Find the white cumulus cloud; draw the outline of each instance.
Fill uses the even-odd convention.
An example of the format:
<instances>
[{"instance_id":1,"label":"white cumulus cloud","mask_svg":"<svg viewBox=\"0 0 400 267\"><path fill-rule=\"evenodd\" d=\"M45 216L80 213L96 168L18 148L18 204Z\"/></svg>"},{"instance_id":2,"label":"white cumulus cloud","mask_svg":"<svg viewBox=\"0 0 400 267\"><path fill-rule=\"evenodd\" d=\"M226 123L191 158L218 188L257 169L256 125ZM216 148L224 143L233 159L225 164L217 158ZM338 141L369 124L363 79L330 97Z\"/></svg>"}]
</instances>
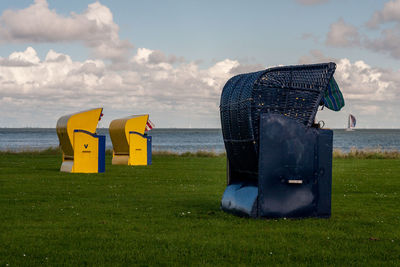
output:
<instances>
[{"instance_id":1,"label":"white cumulus cloud","mask_svg":"<svg viewBox=\"0 0 400 267\"><path fill-rule=\"evenodd\" d=\"M335 112L325 109L318 115L319 119L323 119L331 127L344 127L347 120L346 116L351 113L357 116L360 127L389 127L396 121L400 110L399 101L400 103L400 70L385 69L374 67L361 60L353 62L346 58L338 59L325 56L320 50L312 50L309 55L306 55L300 58L299 63L304 64L318 63L331 61L335 62L337 66L334 76L343 94L346 105L340 112Z\"/></svg>"},{"instance_id":2,"label":"white cumulus cloud","mask_svg":"<svg viewBox=\"0 0 400 267\"><path fill-rule=\"evenodd\" d=\"M134 46L128 41L124 40L120 40L118 33L119 29L118 25L113 21L113 16L109 8L97 2L90 4L87 9L81 14L71 13L69 17L58 14L55 10L50 10L46 0L35 0L35 2L27 8L19 10L5 10L0 18L0 38L2 42L61 42L80 41L90 48L94 56L99 58L115 60L123 60L128 57L130 49Z\"/></svg>"},{"instance_id":3,"label":"white cumulus cloud","mask_svg":"<svg viewBox=\"0 0 400 267\"><path fill-rule=\"evenodd\" d=\"M372 51L390 55L393 58L400 59L400 0L394 0L385 3L382 9L375 11L371 18L366 22L366 26L371 30L372 29L378 30L378 36L368 34L371 32L361 35L357 27L347 23L342 18L331 25L326 37L326 44L331 46L342 47L348 47L352 46L361 47Z\"/></svg>"},{"instance_id":4,"label":"white cumulus cloud","mask_svg":"<svg viewBox=\"0 0 400 267\"><path fill-rule=\"evenodd\" d=\"M373 28L377 28L380 24L388 22L400 22L400 1L398 0L393 0L395 1L390 1L386 2L381 10L376 11L367 23L366 23L368 27Z\"/></svg>"},{"instance_id":5,"label":"white cumulus cloud","mask_svg":"<svg viewBox=\"0 0 400 267\"><path fill-rule=\"evenodd\" d=\"M149 57L153 54L154 50L140 48L123 69L115 68L114 64L109 64L100 59L95 60L73 61L70 56L50 50L43 61L38 57L36 51L30 46L24 51L12 53L9 57L1 60L9 62L16 61L30 63L25 65L21 64L17 65L7 64L0 65L0 111L4 115L0 120L0 127L8 124L5 114L20 113L21 121L31 116L33 125L53 126L58 117L67 112L71 112L91 107L102 106L113 114L121 114L142 113L159 114L159 118L164 117L164 121L157 124L165 127L169 125L183 125L176 122L176 118L182 118L190 116L207 118L211 116L214 121L218 121L218 109L220 93L224 84L232 75L231 70L236 67L240 66L239 62L227 59L216 63L208 68L202 70L195 62L181 62L173 65L167 62L160 62L156 63L149 61ZM104 116L106 121L113 118ZM36 118L34 110L39 111ZM165 119L165 114L169 114L169 118Z\"/></svg>"},{"instance_id":6,"label":"white cumulus cloud","mask_svg":"<svg viewBox=\"0 0 400 267\"><path fill-rule=\"evenodd\" d=\"M347 47L359 44L360 43L360 39L359 34L357 28L351 25L346 23L341 17L337 22L331 24L330 29L327 35L326 42L326 44L333 46Z\"/></svg>"}]
</instances>

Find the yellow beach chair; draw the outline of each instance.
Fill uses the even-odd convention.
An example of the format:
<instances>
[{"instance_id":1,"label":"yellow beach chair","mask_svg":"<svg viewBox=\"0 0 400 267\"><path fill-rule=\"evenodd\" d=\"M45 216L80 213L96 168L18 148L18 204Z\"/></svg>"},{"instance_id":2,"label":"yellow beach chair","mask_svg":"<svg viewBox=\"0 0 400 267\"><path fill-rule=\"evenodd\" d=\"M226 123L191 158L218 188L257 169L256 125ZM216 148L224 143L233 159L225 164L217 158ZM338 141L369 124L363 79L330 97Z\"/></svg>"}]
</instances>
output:
<instances>
[{"instance_id":1,"label":"yellow beach chair","mask_svg":"<svg viewBox=\"0 0 400 267\"><path fill-rule=\"evenodd\" d=\"M60 171L64 172L81 173L100 173L105 171L105 136L96 135L96 130L98 122L101 118L103 108L97 108L63 116L57 121L56 129L63 155Z\"/></svg>"},{"instance_id":2,"label":"yellow beach chair","mask_svg":"<svg viewBox=\"0 0 400 267\"><path fill-rule=\"evenodd\" d=\"M149 120L149 114L143 115L136 115L114 120L110 123L109 128L110 137L113 145L113 155L112 164L119 165L151 165L151 145L152 141L151 136L145 135L146 125L152 124Z\"/></svg>"}]
</instances>

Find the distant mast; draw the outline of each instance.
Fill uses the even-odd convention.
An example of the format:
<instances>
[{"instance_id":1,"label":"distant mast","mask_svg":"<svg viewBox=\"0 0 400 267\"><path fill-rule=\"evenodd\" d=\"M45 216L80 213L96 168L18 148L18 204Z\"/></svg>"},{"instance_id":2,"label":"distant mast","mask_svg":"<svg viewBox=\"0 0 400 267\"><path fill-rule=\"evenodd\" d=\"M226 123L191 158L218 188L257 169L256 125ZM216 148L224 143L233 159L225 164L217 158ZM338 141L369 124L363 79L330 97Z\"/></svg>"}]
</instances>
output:
<instances>
[{"instance_id":1,"label":"distant mast","mask_svg":"<svg viewBox=\"0 0 400 267\"><path fill-rule=\"evenodd\" d=\"M356 125L356 119L354 115L350 114L349 113L348 120L348 125L346 130L349 131L354 131L354 129Z\"/></svg>"}]
</instances>

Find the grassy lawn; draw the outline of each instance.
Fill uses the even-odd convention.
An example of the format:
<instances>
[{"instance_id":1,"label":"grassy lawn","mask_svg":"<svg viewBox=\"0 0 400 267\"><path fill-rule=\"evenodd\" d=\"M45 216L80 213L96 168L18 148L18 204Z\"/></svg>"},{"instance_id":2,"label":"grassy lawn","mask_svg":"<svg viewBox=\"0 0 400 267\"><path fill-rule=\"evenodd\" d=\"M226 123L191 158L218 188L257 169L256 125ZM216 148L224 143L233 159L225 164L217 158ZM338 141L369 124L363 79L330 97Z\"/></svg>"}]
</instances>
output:
<instances>
[{"instance_id":1,"label":"grassy lawn","mask_svg":"<svg viewBox=\"0 0 400 267\"><path fill-rule=\"evenodd\" d=\"M14 154L0 153L0 266L71 265L123 265L264 265L296 266L303 265L334 266L357 265L400 266L400 159L334 159L333 182L332 217L328 219L281 220L260 220L241 218L220 211L219 205L225 186L225 157L180 157L168 155L153 156L153 166L145 167L111 166L111 156L107 156L106 174L77 174L59 173L61 155L30 153Z\"/></svg>"}]
</instances>

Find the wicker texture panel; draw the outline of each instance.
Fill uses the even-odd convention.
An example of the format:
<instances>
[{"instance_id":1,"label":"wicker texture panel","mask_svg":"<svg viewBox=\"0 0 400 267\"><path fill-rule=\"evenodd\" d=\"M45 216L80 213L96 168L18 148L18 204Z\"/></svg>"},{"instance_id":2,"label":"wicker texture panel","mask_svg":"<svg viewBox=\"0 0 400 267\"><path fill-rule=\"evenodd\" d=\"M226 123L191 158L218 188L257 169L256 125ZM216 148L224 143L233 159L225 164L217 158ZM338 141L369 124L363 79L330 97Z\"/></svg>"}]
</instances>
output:
<instances>
[{"instance_id":1,"label":"wicker texture panel","mask_svg":"<svg viewBox=\"0 0 400 267\"><path fill-rule=\"evenodd\" d=\"M252 95L254 84L266 71L254 72L256 73L242 74L234 77L229 80L225 86L222 93L221 100L220 111L223 136L225 145L230 162L236 168L248 172L256 172L258 160L255 158L257 154L254 139L254 134L252 130ZM250 158L250 167L248 161L244 161L242 157Z\"/></svg>"}]
</instances>

